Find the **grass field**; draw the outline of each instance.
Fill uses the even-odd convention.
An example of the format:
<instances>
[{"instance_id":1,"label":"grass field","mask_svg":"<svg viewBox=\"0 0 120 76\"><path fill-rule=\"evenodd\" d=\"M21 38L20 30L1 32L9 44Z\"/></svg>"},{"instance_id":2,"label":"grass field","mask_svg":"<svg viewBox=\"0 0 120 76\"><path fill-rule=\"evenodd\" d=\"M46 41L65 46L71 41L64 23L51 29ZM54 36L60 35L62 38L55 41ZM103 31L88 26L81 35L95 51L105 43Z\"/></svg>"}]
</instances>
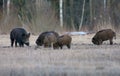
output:
<instances>
[{"instance_id":1,"label":"grass field","mask_svg":"<svg viewBox=\"0 0 120 76\"><path fill-rule=\"evenodd\" d=\"M72 36L72 42L71 49L67 49L66 47L63 47L63 49L54 50L51 48L46 48L40 47L39 49L35 49L36 46L35 41L36 40L38 36L31 36L30 41L30 47L25 46L24 48L16 47L18 48L12 47L14 48L10 47L10 42L9 35L0 35L0 76L120 76L120 38L118 35L115 41L115 39L114 38L114 43L113 45L109 45L109 41L104 42L103 45L98 46L93 44L92 45L91 38L95 35L93 34L88 34L90 35L78 36Z\"/></svg>"}]
</instances>

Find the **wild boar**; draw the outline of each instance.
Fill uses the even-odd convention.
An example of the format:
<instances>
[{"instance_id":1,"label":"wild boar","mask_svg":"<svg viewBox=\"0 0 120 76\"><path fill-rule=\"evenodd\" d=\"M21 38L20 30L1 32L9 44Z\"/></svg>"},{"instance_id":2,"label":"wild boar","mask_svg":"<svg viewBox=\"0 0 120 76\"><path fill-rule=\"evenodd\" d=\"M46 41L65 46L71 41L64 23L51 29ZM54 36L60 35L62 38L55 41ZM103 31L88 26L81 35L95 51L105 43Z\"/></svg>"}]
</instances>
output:
<instances>
[{"instance_id":1,"label":"wild boar","mask_svg":"<svg viewBox=\"0 0 120 76\"><path fill-rule=\"evenodd\" d=\"M113 43L113 38L115 37L116 39L116 33L110 29L105 29L98 31L92 39L92 42L97 45L101 45L103 42L104 41L109 40L110 41L110 45L114 44Z\"/></svg>"},{"instance_id":2,"label":"wild boar","mask_svg":"<svg viewBox=\"0 0 120 76\"><path fill-rule=\"evenodd\" d=\"M10 33L11 46L12 48L15 41L15 47L17 47L17 43L18 43L20 47L24 47L24 44L28 46L29 46L30 42L29 44L30 33L27 33L25 29L21 28L16 28L12 29L12 31Z\"/></svg>"},{"instance_id":3,"label":"wild boar","mask_svg":"<svg viewBox=\"0 0 120 76\"><path fill-rule=\"evenodd\" d=\"M54 35L56 34L54 34L50 32L51 33L47 33L43 41L44 45L44 47L51 47L52 46L53 48L53 45L56 41L57 43L57 37Z\"/></svg>"},{"instance_id":4,"label":"wild boar","mask_svg":"<svg viewBox=\"0 0 120 76\"><path fill-rule=\"evenodd\" d=\"M57 32L53 31L45 31L47 32L42 32L39 36L36 41L36 43L38 46L42 46L44 44L44 40L45 36L49 33L53 33L57 38L59 35Z\"/></svg>"},{"instance_id":5,"label":"wild boar","mask_svg":"<svg viewBox=\"0 0 120 76\"><path fill-rule=\"evenodd\" d=\"M66 34L66 35L59 36L57 39L57 42L53 44L53 48L55 49L59 49L59 47L62 49L64 45L67 46L68 50L69 48L70 50L71 46L72 37Z\"/></svg>"}]
</instances>

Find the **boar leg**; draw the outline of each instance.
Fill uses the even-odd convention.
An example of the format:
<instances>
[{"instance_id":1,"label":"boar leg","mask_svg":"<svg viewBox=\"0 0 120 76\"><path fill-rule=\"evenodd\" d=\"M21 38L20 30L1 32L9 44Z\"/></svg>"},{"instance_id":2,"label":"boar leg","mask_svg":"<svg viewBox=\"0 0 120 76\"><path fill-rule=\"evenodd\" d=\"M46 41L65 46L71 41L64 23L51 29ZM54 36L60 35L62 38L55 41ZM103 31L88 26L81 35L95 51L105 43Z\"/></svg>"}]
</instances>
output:
<instances>
[{"instance_id":1,"label":"boar leg","mask_svg":"<svg viewBox=\"0 0 120 76\"><path fill-rule=\"evenodd\" d=\"M17 41L15 41L15 47L17 47Z\"/></svg>"},{"instance_id":2,"label":"boar leg","mask_svg":"<svg viewBox=\"0 0 120 76\"><path fill-rule=\"evenodd\" d=\"M63 46L61 44L60 46L61 50Z\"/></svg>"},{"instance_id":3,"label":"boar leg","mask_svg":"<svg viewBox=\"0 0 120 76\"><path fill-rule=\"evenodd\" d=\"M52 44L49 44L48 47L52 47Z\"/></svg>"},{"instance_id":4,"label":"boar leg","mask_svg":"<svg viewBox=\"0 0 120 76\"><path fill-rule=\"evenodd\" d=\"M11 47L13 47L14 42L14 38L12 41L11 39Z\"/></svg>"},{"instance_id":5,"label":"boar leg","mask_svg":"<svg viewBox=\"0 0 120 76\"><path fill-rule=\"evenodd\" d=\"M113 40L112 39L108 40L110 41L110 45L114 44L113 43Z\"/></svg>"},{"instance_id":6,"label":"boar leg","mask_svg":"<svg viewBox=\"0 0 120 76\"><path fill-rule=\"evenodd\" d=\"M22 47L24 47L24 43L22 43Z\"/></svg>"},{"instance_id":7,"label":"boar leg","mask_svg":"<svg viewBox=\"0 0 120 76\"><path fill-rule=\"evenodd\" d=\"M70 49L70 44L67 44L68 49Z\"/></svg>"},{"instance_id":8,"label":"boar leg","mask_svg":"<svg viewBox=\"0 0 120 76\"><path fill-rule=\"evenodd\" d=\"M19 45L20 47L24 47L24 43L22 42L20 42Z\"/></svg>"}]
</instances>

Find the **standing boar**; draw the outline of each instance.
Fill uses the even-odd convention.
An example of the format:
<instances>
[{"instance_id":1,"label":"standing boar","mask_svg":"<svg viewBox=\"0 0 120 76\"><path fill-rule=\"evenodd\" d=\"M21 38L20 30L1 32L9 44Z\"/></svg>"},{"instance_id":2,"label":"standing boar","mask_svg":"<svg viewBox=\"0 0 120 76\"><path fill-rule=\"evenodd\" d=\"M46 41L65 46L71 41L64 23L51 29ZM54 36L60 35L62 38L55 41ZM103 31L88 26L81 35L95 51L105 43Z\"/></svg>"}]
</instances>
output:
<instances>
[{"instance_id":1,"label":"standing boar","mask_svg":"<svg viewBox=\"0 0 120 76\"><path fill-rule=\"evenodd\" d=\"M54 35L56 34L54 34L50 32L51 33L47 33L43 41L44 45L44 47L49 47L53 46L53 44L57 41L57 37Z\"/></svg>"},{"instance_id":2,"label":"standing boar","mask_svg":"<svg viewBox=\"0 0 120 76\"><path fill-rule=\"evenodd\" d=\"M57 38L59 35L57 32L53 31L47 31L42 33L41 33L38 38L37 37L36 43L38 46L42 46L44 44L44 40L45 36L49 33L53 33Z\"/></svg>"},{"instance_id":3,"label":"standing boar","mask_svg":"<svg viewBox=\"0 0 120 76\"><path fill-rule=\"evenodd\" d=\"M101 45L103 42L104 41L109 40L110 41L110 45L114 44L113 43L113 37L117 38L116 37L116 33L110 29L105 29L98 31L92 39L92 42L97 45Z\"/></svg>"},{"instance_id":4,"label":"standing boar","mask_svg":"<svg viewBox=\"0 0 120 76\"><path fill-rule=\"evenodd\" d=\"M12 48L15 41L15 47L17 47L17 43L18 43L20 47L24 47L24 45L25 43L28 47L29 45L29 41L30 33L27 33L25 29L21 28L14 28L10 33L11 46Z\"/></svg>"},{"instance_id":5,"label":"standing boar","mask_svg":"<svg viewBox=\"0 0 120 76\"><path fill-rule=\"evenodd\" d=\"M71 39L71 36L70 36L66 34L66 35L59 36L57 39L57 42L53 44L53 48L55 49L59 49L60 46L61 50L65 44L69 50L71 46L72 37Z\"/></svg>"}]
</instances>

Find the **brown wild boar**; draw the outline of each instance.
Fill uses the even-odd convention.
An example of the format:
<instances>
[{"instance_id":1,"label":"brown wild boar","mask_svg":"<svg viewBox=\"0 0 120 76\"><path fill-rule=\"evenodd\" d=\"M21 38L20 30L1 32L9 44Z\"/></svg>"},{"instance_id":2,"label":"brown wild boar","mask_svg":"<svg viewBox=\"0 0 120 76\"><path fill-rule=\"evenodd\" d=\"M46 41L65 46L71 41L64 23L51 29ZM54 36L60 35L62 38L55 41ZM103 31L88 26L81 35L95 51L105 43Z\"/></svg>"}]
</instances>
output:
<instances>
[{"instance_id":1,"label":"brown wild boar","mask_svg":"<svg viewBox=\"0 0 120 76\"><path fill-rule=\"evenodd\" d=\"M57 42L57 36L56 38L55 34L51 33L47 33L43 41L44 47L49 47L53 46L53 44Z\"/></svg>"},{"instance_id":2,"label":"brown wild boar","mask_svg":"<svg viewBox=\"0 0 120 76\"><path fill-rule=\"evenodd\" d=\"M57 32L53 31L44 31L46 32L42 32L39 36L36 41L36 43L38 46L42 46L44 43L43 44L45 36L49 33L53 33L57 38L59 35Z\"/></svg>"},{"instance_id":3,"label":"brown wild boar","mask_svg":"<svg viewBox=\"0 0 120 76\"><path fill-rule=\"evenodd\" d=\"M116 39L116 33L110 29L105 29L98 31L92 39L92 42L97 45L101 45L103 42L104 41L109 40L110 41L110 45L114 44L113 43L113 38L115 37Z\"/></svg>"},{"instance_id":4,"label":"brown wild boar","mask_svg":"<svg viewBox=\"0 0 120 76\"><path fill-rule=\"evenodd\" d=\"M53 43L53 48L55 49L59 49L60 46L61 50L64 45L66 45L69 50L71 47L71 42L72 40L71 36L70 36L66 34L66 35L59 36L57 39L57 41L54 45Z\"/></svg>"}]
</instances>

